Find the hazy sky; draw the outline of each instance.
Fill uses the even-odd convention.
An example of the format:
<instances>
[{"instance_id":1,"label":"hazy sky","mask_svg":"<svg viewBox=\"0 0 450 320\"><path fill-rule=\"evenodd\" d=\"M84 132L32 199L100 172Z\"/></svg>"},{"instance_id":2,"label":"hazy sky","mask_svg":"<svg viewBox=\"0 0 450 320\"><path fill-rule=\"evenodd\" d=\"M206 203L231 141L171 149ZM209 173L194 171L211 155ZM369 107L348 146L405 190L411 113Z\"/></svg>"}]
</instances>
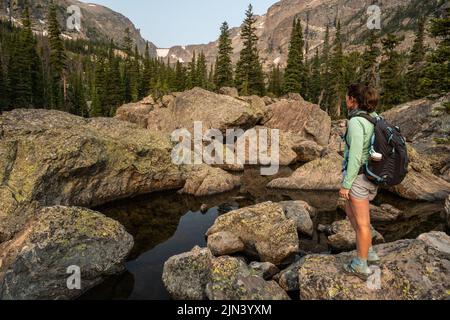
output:
<instances>
[{"instance_id":1,"label":"hazy sky","mask_svg":"<svg viewBox=\"0 0 450 320\"><path fill-rule=\"evenodd\" d=\"M127 16L141 31L143 37L161 48L177 45L195 44L206 43L217 39L220 26L223 21L227 21L231 27L240 25L244 19L245 11L249 3L252 2L255 14L264 14L271 5L277 2L277 0L160 0L93 0L91 1L83 0L83 2L94 3L104 5Z\"/></svg>"}]
</instances>

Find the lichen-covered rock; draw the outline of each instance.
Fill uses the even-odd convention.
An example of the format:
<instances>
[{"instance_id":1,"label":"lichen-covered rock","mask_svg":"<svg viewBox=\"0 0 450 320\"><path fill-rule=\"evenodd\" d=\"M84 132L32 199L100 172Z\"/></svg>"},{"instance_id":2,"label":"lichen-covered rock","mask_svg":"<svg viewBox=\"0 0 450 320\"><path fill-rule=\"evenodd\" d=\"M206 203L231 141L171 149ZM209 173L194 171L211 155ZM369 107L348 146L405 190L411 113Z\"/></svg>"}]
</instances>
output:
<instances>
[{"instance_id":1,"label":"lichen-covered rock","mask_svg":"<svg viewBox=\"0 0 450 320\"><path fill-rule=\"evenodd\" d=\"M266 202L257 205L232 211L218 217L213 226L206 232L208 237L216 233L225 231L233 234L241 239L245 246L245 252L250 255L259 257L262 262L270 262L276 265L280 264L286 259L295 254L298 250L299 243L297 231L297 222L287 218L281 205L273 202Z\"/></svg>"},{"instance_id":2,"label":"lichen-covered rock","mask_svg":"<svg viewBox=\"0 0 450 320\"><path fill-rule=\"evenodd\" d=\"M349 220L345 219L346 220L337 221L333 223L330 227L324 230L328 235L328 242L331 247L335 250L342 251L348 251L356 249L356 234ZM372 227L372 231L373 243L376 244L383 243L384 239L382 235L374 229Z\"/></svg>"},{"instance_id":3,"label":"lichen-covered rock","mask_svg":"<svg viewBox=\"0 0 450 320\"><path fill-rule=\"evenodd\" d=\"M208 237L207 244L213 255L216 256L229 255L243 251L245 247L243 242L239 238L233 234L229 232L218 232L213 234Z\"/></svg>"},{"instance_id":4,"label":"lichen-covered rock","mask_svg":"<svg viewBox=\"0 0 450 320\"><path fill-rule=\"evenodd\" d=\"M275 265L269 262L251 262L249 266L254 272L265 280L269 280L280 271Z\"/></svg>"},{"instance_id":5,"label":"lichen-covered rock","mask_svg":"<svg viewBox=\"0 0 450 320\"><path fill-rule=\"evenodd\" d=\"M306 164L299 168L288 178L281 178L271 181L268 185L269 188L284 189L315 190L323 190L336 191L340 189L342 180L342 157L335 153L331 153L323 158L317 159Z\"/></svg>"},{"instance_id":6,"label":"lichen-covered rock","mask_svg":"<svg viewBox=\"0 0 450 320\"><path fill-rule=\"evenodd\" d=\"M293 100L286 100L284 99L269 106L268 107L268 119L264 124L264 126L275 129L300 135L305 138L312 140L322 146L328 145L331 128L331 119L326 112L322 110L319 106L305 101L303 99Z\"/></svg>"},{"instance_id":7,"label":"lichen-covered rock","mask_svg":"<svg viewBox=\"0 0 450 320\"><path fill-rule=\"evenodd\" d=\"M77 297L100 282L106 277L114 274L123 270L123 262L133 246L133 239L119 223L91 210L74 207L56 206L42 209L37 213L35 218L28 222L22 231L11 240L0 245L0 299L53 299L69 299ZM81 290L68 290L67 281L70 275L66 272L70 266L77 266L81 272Z\"/></svg>"},{"instance_id":8,"label":"lichen-covered rock","mask_svg":"<svg viewBox=\"0 0 450 320\"><path fill-rule=\"evenodd\" d=\"M274 281L266 281L261 277L255 274L253 270L246 265L242 260L235 258L225 256L213 259L210 275L210 280L206 287L206 294L210 300L290 300L285 291Z\"/></svg>"},{"instance_id":9,"label":"lichen-covered rock","mask_svg":"<svg viewBox=\"0 0 450 320\"><path fill-rule=\"evenodd\" d=\"M277 280L279 284L284 290L288 292L297 291L299 290L299 282L298 271L302 264L304 263L305 259L301 258L280 272L277 276Z\"/></svg>"},{"instance_id":10,"label":"lichen-covered rock","mask_svg":"<svg viewBox=\"0 0 450 320\"><path fill-rule=\"evenodd\" d=\"M355 256L356 252L344 253L337 255L308 255L298 271L300 286L300 299L307 300L435 300L443 300L448 299L448 292L450 285L450 254L440 250L424 241L418 240L402 240L376 246L376 250L381 259L380 269L371 277L367 283L356 277L345 273L342 266ZM446 243L445 247L448 248L450 241L450 237L442 235L442 239Z\"/></svg>"},{"instance_id":11,"label":"lichen-covered rock","mask_svg":"<svg viewBox=\"0 0 450 320\"><path fill-rule=\"evenodd\" d=\"M316 216L317 210L304 201L285 201L280 203L284 210L285 214L287 218L295 220L297 224L297 228L298 232L309 236L313 236L314 229L313 222L311 218Z\"/></svg>"},{"instance_id":12,"label":"lichen-covered rock","mask_svg":"<svg viewBox=\"0 0 450 320\"><path fill-rule=\"evenodd\" d=\"M5 235L0 241L6 241L22 228L24 222L37 210L11 210L15 207L26 207L35 202L42 206L66 205L71 206L94 207L111 201L156 191L181 188L184 183L183 170L172 163L171 155L172 145L168 137L139 128L135 125L115 119L98 118L86 119L54 110L16 110L3 113L0 117L0 124L3 129L3 137L0 142L0 176L2 195L10 199L8 193L13 195L14 201L7 206L0 206L0 235Z\"/></svg>"},{"instance_id":13,"label":"lichen-covered rock","mask_svg":"<svg viewBox=\"0 0 450 320\"><path fill-rule=\"evenodd\" d=\"M162 278L165 287L173 299L178 300L203 300L207 299L205 289L210 277L211 266L214 258L209 249L203 249L199 247L195 247L189 252L174 256L167 260L164 265Z\"/></svg>"},{"instance_id":14,"label":"lichen-covered rock","mask_svg":"<svg viewBox=\"0 0 450 320\"><path fill-rule=\"evenodd\" d=\"M239 186L240 186L240 178L224 171L219 168L215 168L205 165L194 165L188 167L186 175L187 175L185 186L179 192L183 194L189 194L197 196L207 196L221 193L232 190Z\"/></svg>"}]
</instances>

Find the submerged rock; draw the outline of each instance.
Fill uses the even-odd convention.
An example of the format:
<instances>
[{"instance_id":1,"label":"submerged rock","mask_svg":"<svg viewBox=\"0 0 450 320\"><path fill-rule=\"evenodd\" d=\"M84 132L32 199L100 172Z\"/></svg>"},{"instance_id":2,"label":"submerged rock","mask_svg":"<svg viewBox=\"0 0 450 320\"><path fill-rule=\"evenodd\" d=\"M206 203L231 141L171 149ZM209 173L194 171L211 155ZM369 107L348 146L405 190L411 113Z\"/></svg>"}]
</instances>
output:
<instances>
[{"instance_id":1,"label":"submerged rock","mask_svg":"<svg viewBox=\"0 0 450 320\"><path fill-rule=\"evenodd\" d=\"M4 299L22 300L49 299L54 300L75 298L87 290L98 284L107 277L123 270L122 264L133 246L133 239L118 222L108 218L101 214L90 210L81 208L56 206L42 209L37 213L35 218L27 224L19 234L11 240L0 245L0 300ZM81 290L69 290L67 284L72 271L67 269L74 266L81 272Z\"/></svg>"},{"instance_id":2,"label":"submerged rock","mask_svg":"<svg viewBox=\"0 0 450 320\"><path fill-rule=\"evenodd\" d=\"M330 226L319 226L319 231L327 233L328 238L328 242L332 249L340 251L348 251L356 249L356 234L354 230L351 225L350 221L347 218L346 220L336 221ZM384 239L382 235L372 228L372 240L374 244L384 243Z\"/></svg>"},{"instance_id":3,"label":"submerged rock","mask_svg":"<svg viewBox=\"0 0 450 320\"><path fill-rule=\"evenodd\" d=\"M258 256L262 262L270 262L276 265L281 263L286 259L293 255L298 251L299 241L297 231L297 222L291 219L287 218L281 205L273 202L267 202L256 205L232 211L218 217L212 227L205 233L209 237L219 232L229 232L239 238L245 244L245 252L252 256Z\"/></svg>"},{"instance_id":4,"label":"submerged rock","mask_svg":"<svg viewBox=\"0 0 450 320\"><path fill-rule=\"evenodd\" d=\"M299 269L300 299L307 300L403 300L443 300L448 299L448 289L450 285L450 254L420 239L430 237L427 235L423 235L416 240L405 240L374 246L381 259L379 269L374 268L375 273L367 283L352 275L345 274L342 265L350 260L357 253L353 252L336 255L308 255ZM439 236L447 249L450 244L450 237L443 234Z\"/></svg>"},{"instance_id":5,"label":"submerged rock","mask_svg":"<svg viewBox=\"0 0 450 320\"><path fill-rule=\"evenodd\" d=\"M340 189L342 180L342 157L335 153L331 153L323 158L317 159L306 164L299 168L288 178L281 178L271 181L268 185L269 188L282 189L317 190L321 190L336 191Z\"/></svg>"}]
</instances>

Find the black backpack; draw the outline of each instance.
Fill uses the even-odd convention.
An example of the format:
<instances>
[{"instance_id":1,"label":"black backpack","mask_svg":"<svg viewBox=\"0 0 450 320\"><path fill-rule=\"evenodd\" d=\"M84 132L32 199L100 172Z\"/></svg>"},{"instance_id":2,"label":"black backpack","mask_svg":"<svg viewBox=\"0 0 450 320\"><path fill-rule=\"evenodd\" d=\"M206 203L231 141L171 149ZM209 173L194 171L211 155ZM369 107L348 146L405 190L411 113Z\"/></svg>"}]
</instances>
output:
<instances>
[{"instance_id":1,"label":"black backpack","mask_svg":"<svg viewBox=\"0 0 450 320\"><path fill-rule=\"evenodd\" d=\"M406 141L402 135L399 127L391 125L383 117L373 117L364 112L356 115L353 117L362 117L375 125L374 134L372 138L371 151L382 155L382 161L374 161L369 154L369 159L362 169L367 178L372 182L378 185L386 187L390 187L398 185L404 180L407 174L409 161L408 156Z\"/></svg>"}]
</instances>

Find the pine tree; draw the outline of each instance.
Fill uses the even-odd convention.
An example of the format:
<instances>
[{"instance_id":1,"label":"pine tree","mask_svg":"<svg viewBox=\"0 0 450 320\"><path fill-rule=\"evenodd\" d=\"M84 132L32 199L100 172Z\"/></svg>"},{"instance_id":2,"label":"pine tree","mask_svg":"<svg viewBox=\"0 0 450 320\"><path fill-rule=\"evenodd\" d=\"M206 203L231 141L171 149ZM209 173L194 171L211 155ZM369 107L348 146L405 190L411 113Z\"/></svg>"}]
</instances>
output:
<instances>
[{"instance_id":1,"label":"pine tree","mask_svg":"<svg viewBox=\"0 0 450 320\"><path fill-rule=\"evenodd\" d=\"M279 65L277 65L272 67L272 70L269 79L269 83L268 90L270 94L276 97L278 97L282 95L283 91L283 75Z\"/></svg>"},{"instance_id":2,"label":"pine tree","mask_svg":"<svg viewBox=\"0 0 450 320\"><path fill-rule=\"evenodd\" d=\"M241 32L241 38L243 42L243 48L240 54L240 58L236 67L236 76L235 83L242 95L251 95L253 94L264 95L265 91L264 76L261 64L259 60L259 55L257 47L258 39L256 32L255 24L256 20L253 14L253 9L252 5L249 5Z\"/></svg>"},{"instance_id":3,"label":"pine tree","mask_svg":"<svg viewBox=\"0 0 450 320\"><path fill-rule=\"evenodd\" d=\"M193 55L193 56L190 63L189 62L189 67L187 83L187 89L191 89L196 86L198 85L197 77L197 73L198 74L196 69L197 67L196 54L194 50Z\"/></svg>"},{"instance_id":4,"label":"pine tree","mask_svg":"<svg viewBox=\"0 0 450 320\"><path fill-rule=\"evenodd\" d=\"M333 53L331 58L330 71L330 90L329 113L331 117L337 119L341 117L342 111L342 107L345 101L344 66L344 59L342 43L341 36L341 24L339 20L337 24L336 36L333 45Z\"/></svg>"},{"instance_id":5,"label":"pine tree","mask_svg":"<svg viewBox=\"0 0 450 320\"><path fill-rule=\"evenodd\" d=\"M382 41L384 53L386 60L382 62L381 67L382 101L383 105L387 108L405 101L405 92L406 90L404 81L402 60L401 59L401 55L395 50L401 40L393 34L388 34Z\"/></svg>"},{"instance_id":6,"label":"pine tree","mask_svg":"<svg viewBox=\"0 0 450 320\"><path fill-rule=\"evenodd\" d=\"M426 91L422 90L421 89L419 84L421 76L424 70L425 64L425 58L426 52L424 43L425 31L425 26L426 18L424 17L419 18L416 33L416 37L412 48L410 54L408 69L406 76L406 83L408 95L409 99L414 99L422 97L426 95Z\"/></svg>"},{"instance_id":7,"label":"pine tree","mask_svg":"<svg viewBox=\"0 0 450 320\"><path fill-rule=\"evenodd\" d=\"M196 81L196 86L206 89L208 88L208 83L207 85L208 79L208 74L206 62L206 58L203 52L202 50L198 58L196 69L197 76L196 77L197 83Z\"/></svg>"},{"instance_id":8,"label":"pine tree","mask_svg":"<svg viewBox=\"0 0 450 320\"><path fill-rule=\"evenodd\" d=\"M284 76L284 93L299 93L305 96L306 83L306 68L303 59L303 52L304 46L303 33L300 20L294 19L290 43L289 47L289 51L287 65Z\"/></svg>"},{"instance_id":9,"label":"pine tree","mask_svg":"<svg viewBox=\"0 0 450 320\"><path fill-rule=\"evenodd\" d=\"M328 89L330 82L330 49L331 51L330 45L330 41L329 24L327 24L325 33L324 42L321 60L322 60L321 71L321 90L320 95L318 99L318 104L324 109L328 112L328 108L330 99L330 93Z\"/></svg>"},{"instance_id":10,"label":"pine tree","mask_svg":"<svg viewBox=\"0 0 450 320\"><path fill-rule=\"evenodd\" d=\"M3 69L2 56L0 53L0 114L4 111L8 109L9 105L9 100L7 88L7 80L5 76L5 70Z\"/></svg>"},{"instance_id":11,"label":"pine tree","mask_svg":"<svg viewBox=\"0 0 450 320\"><path fill-rule=\"evenodd\" d=\"M149 44L147 41L146 45L144 59L144 67L140 89L141 95L146 96L148 96L150 92L150 88L152 81L153 72L152 63L149 50Z\"/></svg>"},{"instance_id":12,"label":"pine tree","mask_svg":"<svg viewBox=\"0 0 450 320\"><path fill-rule=\"evenodd\" d=\"M426 18L424 17L420 17L418 21L418 24L416 34L416 39L415 37L413 48L412 46L410 57L409 64L412 65L423 62L425 57L425 47L424 43L425 33L425 28Z\"/></svg>"},{"instance_id":13,"label":"pine tree","mask_svg":"<svg viewBox=\"0 0 450 320\"><path fill-rule=\"evenodd\" d=\"M50 103L52 108L62 109L65 107L66 83L66 77L64 72L66 64L66 57L64 47L64 43L61 37L61 33L59 23L57 19L57 11L56 6L52 3L50 6L48 21L49 27L48 33L49 35L50 57L49 57L51 89L50 98Z\"/></svg>"},{"instance_id":14,"label":"pine tree","mask_svg":"<svg viewBox=\"0 0 450 320\"><path fill-rule=\"evenodd\" d=\"M114 51L113 43L111 41L108 58L108 65L106 75L107 80L105 84L104 111L105 115L114 116L117 108L119 106L124 102L124 91L123 82L121 78L120 67L120 62L119 58L115 56Z\"/></svg>"},{"instance_id":15,"label":"pine tree","mask_svg":"<svg viewBox=\"0 0 450 320\"><path fill-rule=\"evenodd\" d=\"M217 58L216 67L216 86L219 88L224 87L228 87L233 86L233 68L231 59L231 55L233 52L232 45L231 47L232 42L230 38L228 22L224 22L220 28L221 34L219 40L219 50Z\"/></svg>"},{"instance_id":16,"label":"pine tree","mask_svg":"<svg viewBox=\"0 0 450 320\"><path fill-rule=\"evenodd\" d=\"M363 63L361 70L361 82L376 88L379 88L380 84L379 77L379 71L378 60L381 54L381 50L378 46L380 39L380 35L379 31L375 30L371 30L367 39L366 44L366 49L364 52L362 57Z\"/></svg>"},{"instance_id":17,"label":"pine tree","mask_svg":"<svg viewBox=\"0 0 450 320\"><path fill-rule=\"evenodd\" d=\"M181 92L185 90L186 86L186 71L181 62L179 61L177 61L175 69L176 77L176 85L175 83L176 90L177 92Z\"/></svg>"},{"instance_id":18,"label":"pine tree","mask_svg":"<svg viewBox=\"0 0 450 320\"><path fill-rule=\"evenodd\" d=\"M429 94L444 94L450 91L450 9L449 7L443 17L432 19L431 24L430 32L432 36L440 41L440 42L437 48L429 57L425 68L419 80L419 91Z\"/></svg>"},{"instance_id":19,"label":"pine tree","mask_svg":"<svg viewBox=\"0 0 450 320\"><path fill-rule=\"evenodd\" d=\"M312 102L317 104L319 102L319 98L321 93L322 84L321 67L321 62L318 48L316 48L316 53L312 61L311 66L311 75L309 83L308 94L308 100Z\"/></svg>"}]
</instances>

